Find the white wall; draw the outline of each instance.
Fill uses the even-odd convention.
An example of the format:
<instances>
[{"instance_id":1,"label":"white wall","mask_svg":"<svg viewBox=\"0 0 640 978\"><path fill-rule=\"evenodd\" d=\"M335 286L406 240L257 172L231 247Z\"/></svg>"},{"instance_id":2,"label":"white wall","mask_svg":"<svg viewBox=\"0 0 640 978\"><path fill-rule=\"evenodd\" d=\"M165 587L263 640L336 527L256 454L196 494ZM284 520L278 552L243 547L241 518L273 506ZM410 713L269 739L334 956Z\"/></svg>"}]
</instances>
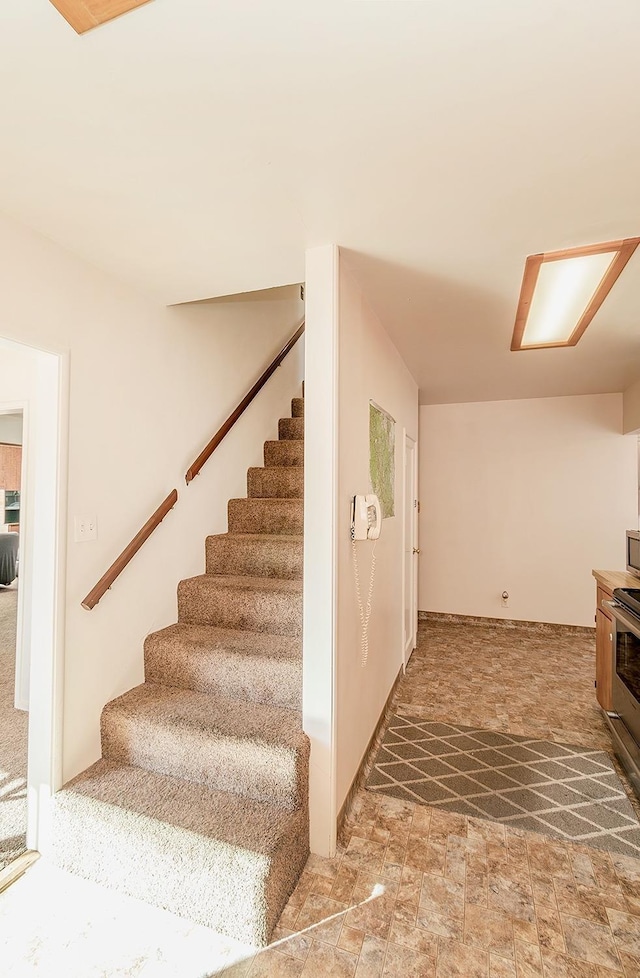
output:
<instances>
[{"instance_id":1,"label":"white wall","mask_svg":"<svg viewBox=\"0 0 640 978\"><path fill-rule=\"evenodd\" d=\"M403 560L403 452L404 430L416 440L418 433L418 387L345 262L341 259L339 294L339 470L337 523L338 545L338 606L336 730L337 742L337 807L341 808L403 660L403 607L402 584ZM350 505L353 494L372 492L369 469L369 408L371 399L395 418L395 516L384 520L376 549L376 567L369 634L369 656L365 669L361 664L359 612L355 592L350 533ZM373 543L366 541L357 544L364 601L367 593Z\"/></svg>"},{"instance_id":2,"label":"white wall","mask_svg":"<svg viewBox=\"0 0 640 978\"><path fill-rule=\"evenodd\" d=\"M337 603L336 541L338 400L338 249L333 244L309 249L306 254L306 312L304 526L303 727L311 743L309 791L311 851L319 855L333 856L336 843L336 797L335 714Z\"/></svg>"},{"instance_id":3,"label":"white wall","mask_svg":"<svg viewBox=\"0 0 640 978\"><path fill-rule=\"evenodd\" d=\"M420 408L420 544L419 609L426 611L593 626L594 600L593 568L624 569L625 530L637 525L636 495L637 439L622 435L622 393L426 406ZM510 593L509 608L503 608L499 597L504 589Z\"/></svg>"},{"instance_id":4,"label":"white wall","mask_svg":"<svg viewBox=\"0 0 640 978\"><path fill-rule=\"evenodd\" d=\"M311 851L327 856L335 852L336 820L401 665L403 656L403 605L401 589L403 558L402 447L405 427L413 439L418 437L418 393L416 384L336 246L326 244L306 251L305 481L305 513L303 723L311 741L310 790ZM377 547L377 563L367 667L361 665L359 612L355 592L350 539L350 501L353 494L371 492L369 468L369 403L372 399L396 419L396 516L385 520ZM372 543L358 543L362 579L366 598Z\"/></svg>"},{"instance_id":5,"label":"white wall","mask_svg":"<svg viewBox=\"0 0 640 978\"><path fill-rule=\"evenodd\" d=\"M177 580L204 571L204 535L225 530L227 498L245 493L246 467L261 463L262 441L277 436L277 417L289 413L289 400L302 377L301 350L290 356L189 489L184 484L185 469L290 334L303 313L298 300L207 304L167 309L82 262L40 236L4 219L0 220L0 335L46 350L69 355L68 531L66 541L65 603L63 776L65 781L99 757L99 714L105 702L142 680L142 641L147 632L175 620ZM81 600L169 491L176 486L180 493L179 503L92 613L80 609ZM80 544L73 541L73 515L97 515L98 541Z\"/></svg>"},{"instance_id":6,"label":"white wall","mask_svg":"<svg viewBox=\"0 0 640 978\"><path fill-rule=\"evenodd\" d=\"M630 387L624 391L623 400L623 429L625 433L637 432L640 431L640 379Z\"/></svg>"},{"instance_id":7,"label":"white wall","mask_svg":"<svg viewBox=\"0 0 640 978\"><path fill-rule=\"evenodd\" d=\"M0 443L18 445L22 445L23 424L22 415L10 414L4 415L0 414Z\"/></svg>"}]
</instances>

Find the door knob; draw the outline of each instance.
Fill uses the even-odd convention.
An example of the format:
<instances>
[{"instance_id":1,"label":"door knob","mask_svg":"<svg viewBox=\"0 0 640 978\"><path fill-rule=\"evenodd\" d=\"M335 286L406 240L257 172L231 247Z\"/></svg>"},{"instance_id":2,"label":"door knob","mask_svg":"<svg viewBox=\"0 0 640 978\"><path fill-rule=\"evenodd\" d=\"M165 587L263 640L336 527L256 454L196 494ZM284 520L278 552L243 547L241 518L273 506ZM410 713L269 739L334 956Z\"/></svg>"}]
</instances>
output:
<instances>
[{"instance_id":1,"label":"door knob","mask_svg":"<svg viewBox=\"0 0 640 978\"><path fill-rule=\"evenodd\" d=\"M414 546L413 550L413 554L420 554L420 552L421 552L419 548L415 548Z\"/></svg>"}]
</instances>

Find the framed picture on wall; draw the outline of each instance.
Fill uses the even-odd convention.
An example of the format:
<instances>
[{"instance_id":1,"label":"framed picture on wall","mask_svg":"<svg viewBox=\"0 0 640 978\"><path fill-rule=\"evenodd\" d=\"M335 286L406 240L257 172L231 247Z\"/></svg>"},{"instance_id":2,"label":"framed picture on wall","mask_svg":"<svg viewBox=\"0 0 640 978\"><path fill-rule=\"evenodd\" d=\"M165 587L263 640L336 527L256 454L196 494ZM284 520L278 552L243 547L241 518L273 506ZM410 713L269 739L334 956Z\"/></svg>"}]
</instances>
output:
<instances>
[{"instance_id":1,"label":"framed picture on wall","mask_svg":"<svg viewBox=\"0 0 640 978\"><path fill-rule=\"evenodd\" d=\"M395 421L386 411L370 400L369 409L370 477L373 492L378 496L381 504L383 518L393 517L395 513Z\"/></svg>"}]
</instances>

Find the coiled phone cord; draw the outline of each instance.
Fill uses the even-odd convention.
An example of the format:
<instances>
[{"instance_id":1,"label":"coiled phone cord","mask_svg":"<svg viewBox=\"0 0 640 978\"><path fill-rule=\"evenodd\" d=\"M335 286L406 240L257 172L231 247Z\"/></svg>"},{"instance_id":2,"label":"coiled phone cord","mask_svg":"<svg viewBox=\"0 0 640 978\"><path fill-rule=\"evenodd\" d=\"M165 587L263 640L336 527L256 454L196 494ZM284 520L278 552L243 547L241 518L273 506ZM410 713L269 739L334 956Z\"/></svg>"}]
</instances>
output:
<instances>
[{"instance_id":1,"label":"coiled phone cord","mask_svg":"<svg viewBox=\"0 0 640 978\"><path fill-rule=\"evenodd\" d=\"M377 540L374 540L372 551L371 564L371 569L367 599L365 608L363 607L358 565L356 545L356 541L352 539L352 552L354 567L355 588L357 597L361 626L361 665L363 669L366 666L369 652L368 630L372 609L372 597L376 560L375 552Z\"/></svg>"}]
</instances>

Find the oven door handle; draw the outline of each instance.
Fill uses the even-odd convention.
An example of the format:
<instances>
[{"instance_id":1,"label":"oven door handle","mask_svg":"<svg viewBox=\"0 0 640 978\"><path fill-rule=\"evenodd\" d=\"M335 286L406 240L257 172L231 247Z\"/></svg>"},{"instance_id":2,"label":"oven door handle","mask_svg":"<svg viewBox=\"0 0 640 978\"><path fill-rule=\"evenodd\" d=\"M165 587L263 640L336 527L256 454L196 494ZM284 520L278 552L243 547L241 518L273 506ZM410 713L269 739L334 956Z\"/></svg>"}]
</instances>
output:
<instances>
[{"instance_id":1,"label":"oven door handle","mask_svg":"<svg viewBox=\"0 0 640 978\"><path fill-rule=\"evenodd\" d=\"M631 615L616 602L608 601L601 602L608 607L612 615L616 620L621 622L627 629L640 639L640 620Z\"/></svg>"}]
</instances>

